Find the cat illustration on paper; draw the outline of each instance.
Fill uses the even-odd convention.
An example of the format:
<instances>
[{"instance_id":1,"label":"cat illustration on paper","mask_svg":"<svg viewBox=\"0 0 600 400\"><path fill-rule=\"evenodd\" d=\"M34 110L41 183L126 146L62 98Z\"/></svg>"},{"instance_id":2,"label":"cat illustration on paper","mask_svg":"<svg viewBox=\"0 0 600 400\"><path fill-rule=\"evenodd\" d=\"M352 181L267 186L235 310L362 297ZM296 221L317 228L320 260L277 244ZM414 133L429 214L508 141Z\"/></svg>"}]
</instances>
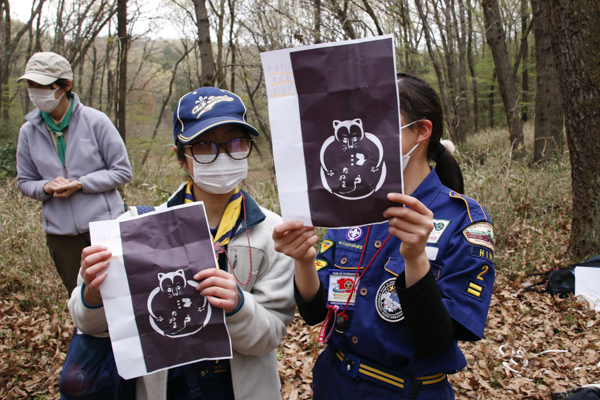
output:
<instances>
[{"instance_id":1,"label":"cat illustration on paper","mask_svg":"<svg viewBox=\"0 0 600 400\"><path fill-rule=\"evenodd\" d=\"M196 289L198 282L191 280L187 280L183 268L175 271L164 273L158 273L158 286L151 292L147 302L150 323L154 330L164 336L175 338L187 336L195 333L204 328L210 319L212 312L211 306L205 297L201 296Z\"/></svg>"},{"instance_id":2,"label":"cat illustration on paper","mask_svg":"<svg viewBox=\"0 0 600 400\"><path fill-rule=\"evenodd\" d=\"M333 121L334 134L326 139L321 148L320 153L321 168L320 172L322 184L327 191L341 198L348 200L355 200L364 199L380 189L386 177L386 165L383 159L383 148L379 139L374 135L364 131L361 118L342 121L337 120Z\"/></svg>"}]
</instances>

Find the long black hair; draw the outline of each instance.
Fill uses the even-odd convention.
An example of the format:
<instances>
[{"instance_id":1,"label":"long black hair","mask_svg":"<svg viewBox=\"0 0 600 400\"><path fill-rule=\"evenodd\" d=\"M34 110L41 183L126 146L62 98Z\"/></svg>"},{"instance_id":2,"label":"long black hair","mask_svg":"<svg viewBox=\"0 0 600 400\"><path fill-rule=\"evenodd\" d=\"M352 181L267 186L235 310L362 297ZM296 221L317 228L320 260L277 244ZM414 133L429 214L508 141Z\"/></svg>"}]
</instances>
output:
<instances>
[{"instance_id":1,"label":"long black hair","mask_svg":"<svg viewBox=\"0 0 600 400\"><path fill-rule=\"evenodd\" d=\"M405 125L411 122L426 119L432 122L432 131L427 150L427 159L436 162L435 170L444 185L459 193L464 193L464 182L461 170L456 160L444 147L440 142L443 134L444 126L443 112L439 96L433 88L422 78L406 73L397 73L397 80L400 102L400 113L409 121L402 121Z\"/></svg>"}]
</instances>

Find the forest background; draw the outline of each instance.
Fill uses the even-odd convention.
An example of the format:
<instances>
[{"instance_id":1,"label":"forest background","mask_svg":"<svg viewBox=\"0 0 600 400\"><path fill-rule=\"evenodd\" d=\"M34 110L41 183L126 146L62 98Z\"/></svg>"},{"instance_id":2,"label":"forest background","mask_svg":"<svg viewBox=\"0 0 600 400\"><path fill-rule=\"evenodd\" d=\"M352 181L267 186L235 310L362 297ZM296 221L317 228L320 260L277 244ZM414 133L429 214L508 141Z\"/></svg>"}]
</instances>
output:
<instances>
[{"instance_id":1,"label":"forest background","mask_svg":"<svg viewBox=\"0 0 600 400\"><path fill-rule=\"evenodd\" d=\"M249 109L249 121L260 130L264 159L252 158L247 188L264 205L278 212L277 191L272 161L265 86L259 58L260 52L323 42L329 42L392 33L396 39L397 70L421 75L439 90L446 115L446 136L456 143L466 182L466 194L479 200L490 212L495 223L497 280L486 336L481 342L463 344L469 363L468 369L452 377L458 398L549 398L549 394L600 380L598 317L572 299L554 299L546 294L524 293L522 288L536 280L529 273L544 273L599 253L600 211L600 156L599 128L600 100L600 27L600 5L597 1L539 0L297 0L172 0L168 1L82 0L34 0L29 11L14 18L15 1L0 0L0 172L1 182L0 291L1 340L0 398L57 398L58 376L73 327L65 307L66 298L43 242L40 204L21 196L15 188L15 150L22 117L32 109L24 84L15 83L33 52L54 51L68 58L74 69L74 90L85 104L109 114L125 140L134 170L134 180L123 189L128 204L159 204L185 178L170 155L172 146L171 115L179 96L202 85L213 85L239 93ZM279 353L284 398L310 398L311 367L321 347L315 340L317 330L295 320ZM168 37L161 36L165 26L170 26Z\"/></svg>"}]
</instances>

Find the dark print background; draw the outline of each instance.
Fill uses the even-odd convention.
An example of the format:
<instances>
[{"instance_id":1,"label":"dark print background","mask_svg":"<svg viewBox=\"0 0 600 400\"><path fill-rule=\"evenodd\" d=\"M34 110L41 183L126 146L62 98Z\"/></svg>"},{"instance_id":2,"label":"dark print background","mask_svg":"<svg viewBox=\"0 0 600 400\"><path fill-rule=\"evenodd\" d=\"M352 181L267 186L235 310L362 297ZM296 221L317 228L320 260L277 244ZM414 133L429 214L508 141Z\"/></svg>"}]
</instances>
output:
<instances>
[{"instance_id":1,"label":"dark print background","mask_svg":"<svg viewBox=\"0 0 600 400\"><path fill-rule=\"evenodd\" d=\"M228 358L231 354L230 342L224 322L223 310L212 307L196 290L193 275L203 269L215 267L213 248L202 206L195 205L190 207L174 208L169 211L120 223L123 257L146 367L149 372L202 359Z\"/></svg>"},{"instance_id":2,"label":"dark print background","mask_svg":"<svg viewBox=\"0 0 600 400\"><path fill-rule=\"evenodd\" d=\"M298 95L311 216L314 225L322 227L355 226L384 221L383 210L395 204L387 200L387 192L401 192L399 117L392 40L388 39L291 52L292 67Z\"/></svg>"}]
</instances>

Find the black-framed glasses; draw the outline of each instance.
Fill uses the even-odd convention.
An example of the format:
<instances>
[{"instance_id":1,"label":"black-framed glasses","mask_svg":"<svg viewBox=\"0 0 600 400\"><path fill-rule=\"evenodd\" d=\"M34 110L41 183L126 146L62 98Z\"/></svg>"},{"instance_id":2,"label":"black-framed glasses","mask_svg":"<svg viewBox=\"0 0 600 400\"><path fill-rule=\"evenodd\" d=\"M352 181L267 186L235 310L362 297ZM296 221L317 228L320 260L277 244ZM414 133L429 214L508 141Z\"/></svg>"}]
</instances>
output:
<instances>
[{"instance_id":1,"label":"black-framed glasses","mask_svg":"<svg viewBox=\"0 0 600 400\"><path fill-rule=\"evenodd\" d=\"M251 153L254 139L243 137L229 140L229 141L221 143L217 143L210 141L203 141L185 145L183 146L191 149L193 158L199 163L204 164L208 164L214 162L219 155L220 146L225 146L226 153L235 160L242 160L247 158Z\"/></svg>"}]
</instances>

